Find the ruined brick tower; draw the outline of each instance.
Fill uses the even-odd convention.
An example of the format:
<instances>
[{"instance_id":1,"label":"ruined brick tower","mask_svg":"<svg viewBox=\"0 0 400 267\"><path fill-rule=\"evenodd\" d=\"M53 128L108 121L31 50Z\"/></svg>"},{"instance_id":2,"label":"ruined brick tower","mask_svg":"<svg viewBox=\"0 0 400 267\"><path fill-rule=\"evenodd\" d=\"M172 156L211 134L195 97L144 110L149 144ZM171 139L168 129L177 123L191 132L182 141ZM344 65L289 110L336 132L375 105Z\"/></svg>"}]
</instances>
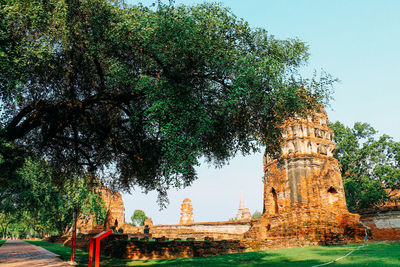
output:
<instances>
[{"instance_id":1,"label":"ruined brick tower","mask_svg":"<svg viewBox=\"0 0 400 267\"><path fill-rule=\"evenodd\" d=\"M187 198L183 200L181 207L181 216L179 224L189 224L194 222L193 217L193 212L192 203L190 199Z\"/></svg>"},{"instance_id":2,"label":"ruined brick tower","mask_svg":"<svg viewBox=\"0 0 400 267\"><path fill-rule=\"evenodd\" d=\"M99 190L100 195L103 200L104 201L107 208L107 214L106 219L104 224L105 228L105 229L109 229L114 226L116 230L125 224L125 214L124 203L123 203L121 194L117 192L113 192L108 188L103 186Z\"/></svg>"},{"instance_id":3,"label":"ruined brick tower","mask_svg":"<svg viewBox=\"0 0 400 267\"><path fill-rule=\"evenodd\" d=\"M329 128L326 114L323 110L321 113L316 113L306 119L295 119L287 122L283 127L283 141L281 155L280 159L272 159L267 156L264 157L264 170L265 174L264 193L264 200L265 212L269 214L275 214L292 212L297 209L312 208L323 209L327 209L327 212L333 211L339 214L348 213L340 170L340 166L337 160L332 156L336 146L332 140L333 136L333 131Z\"/></svg>"},{"instance_id":4,"label":"ruined brick tower","mask_svg":"<svg viewBox=\"0 0 400 267\"><path fill-rule=\"evenodd\" d=\"M125 223L125 212L124 205L121 194L116 192L113 192L108 188L104 186L98 186L97 191L103 201L107 209L106 217L103 224L99 225L95 222L93 215L86 217L80 217L77 222L77 228L79 233L98 233L104 230L108 230L112 227L116 229L122 228Z\"/></svg>"},{"instance_id":5,"label":"ruined brick tower","mask_svg":"<svg viewBox=\"0 0 400 267\"><path fill-rule=\"evenodd\" d=\"M298 118L287 121L282 127L283 131L283 141L279 158L274 159L264 155L264 211L262 217L253 223L252 227L245 236L249 238L266 239L273 243L283 243L282 246L305 244L320 244L339 243L343 241L356 239L360 232L359 215L349 213L346 203L339 162L332 156L336 146L333 141L333 132L329 127L326 113L323 109L318 113L316 112L305 119Z\"/></svg>"}]
</instances>

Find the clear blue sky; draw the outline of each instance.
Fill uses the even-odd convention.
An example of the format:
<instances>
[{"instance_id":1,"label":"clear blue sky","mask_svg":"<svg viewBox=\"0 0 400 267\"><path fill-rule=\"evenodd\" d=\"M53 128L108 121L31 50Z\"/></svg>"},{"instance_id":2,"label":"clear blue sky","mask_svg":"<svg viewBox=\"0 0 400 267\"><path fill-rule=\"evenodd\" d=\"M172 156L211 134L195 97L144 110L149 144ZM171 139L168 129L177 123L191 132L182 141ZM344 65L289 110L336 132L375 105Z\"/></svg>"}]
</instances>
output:
<instances>
[{"instance_id":1,"label":"clear blue sky","mask_svg":"<svg viewBox=\"0 0 400 267\"><path fill-rule=\"evenodd\" d=\"M334 99L327 110L330 121L338 120L349 126L358 121L370 123L381 134L388 134L400 142L400 1L378 0L373 1L361 0L317 0L313 1L299 0L283 1L269 0L225 0L220 2L225 6L230 7L234 14L246 20L253 27L261 27L267 29L269 33L280 39L297 37L309 44L311 55L309 63L303 70L305 74L310 74L314 69L318 70L323 69L342 81L335 86ZM262 153L245 157L238 157L231 161L229 165L221 169L208 168L206 163L198 168L198 180L189 188L178 191L170 190L170 206L160 212L156 202L157 193L141 194L140 187L130 195L123 195L126 212L126 219L129 221L134 209L143 209L155 224L174 224L179 222L180 206L183 199L187 197L192 200L195 222L226 220L235 216L239 205L240 190L243 191L245 205L252 213L256 210L262 211L263 186L262 181ZM192 4L211 1L182 1L176 1L176 3ZM141 1L146 6L156 1ZM139 2L131 0L133 4Z\"/></svg>"}]
</instances>

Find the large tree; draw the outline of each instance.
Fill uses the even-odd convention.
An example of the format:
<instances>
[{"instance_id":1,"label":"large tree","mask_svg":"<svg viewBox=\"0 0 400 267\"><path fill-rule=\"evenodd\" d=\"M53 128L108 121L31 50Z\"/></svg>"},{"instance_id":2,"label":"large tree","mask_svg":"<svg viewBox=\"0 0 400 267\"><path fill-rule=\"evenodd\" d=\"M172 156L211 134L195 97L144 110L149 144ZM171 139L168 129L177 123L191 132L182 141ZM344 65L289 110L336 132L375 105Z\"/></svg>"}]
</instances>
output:
<instances>
[{"instance_id":1,"label":"large tree","mask_svg":"<svg viewBox=\"0 0 400 267\"><path fill-rule=\"evenodd\" d=\"M296 114L303 114L325 96L332 81L329 76L307 80L298 75L298 69L308 60L308 47L298 39L277 40L263 29L251 29L245 21L235 17L229 10L217 4L204 4L193 6L173 6L161 4L153 8L125 5L117 1L95 0L31 0L0 0L0 86L3 109L0 136L4 140L18 142L37 155L45 156L52 164L62 168L64 172L74 172L82 166L93 173L105 170L115 186L125 189L138 185L147 190L158 190L162 200L168 186L188 186L196 176L194 168L202 157L219 166L240 151L245 154L256 150L262 142L272 154L279 148L280 132L279 127L285 119Z\"/></svg>"},{"instance_id":2,"label":"large tree","mask_svg":"<svg viewBox=\"0 0 400 267\"><path fill-rule=\"evenodd\" d=\"M352 128L348 127L339 122L336 122L329 125L334 132L334 140L337 146L335 156L339 161L342 167L342 175L345 189L347 205L351 211L358 211L378 206L390 200L395 200L391 194L392 189L400 189L400 142L396 142L388 135L377 136L377 133L373 127L366 123L356 122Z\"/></svg>"}]
</instances>

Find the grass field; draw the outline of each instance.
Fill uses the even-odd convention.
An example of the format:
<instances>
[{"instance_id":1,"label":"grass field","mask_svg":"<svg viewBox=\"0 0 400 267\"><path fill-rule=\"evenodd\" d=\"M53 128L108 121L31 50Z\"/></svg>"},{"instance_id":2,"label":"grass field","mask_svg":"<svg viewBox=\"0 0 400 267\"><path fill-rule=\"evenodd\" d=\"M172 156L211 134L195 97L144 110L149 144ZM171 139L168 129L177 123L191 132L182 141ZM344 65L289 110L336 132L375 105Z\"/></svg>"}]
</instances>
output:
<instances>
[{"instance_id":1,"label":"grass field","mask_svg":"<svg viewBox=\"0 0 400 267\"><path fill-rule=\"evenodd\" d=\"M309 247L282 249L254 252L223 255L214 257L159 260L133 261L117 260L104 257L101 258L101 266L205 266L307 266L311 266L324 263L338 258L346 254L361 245L346 245L342 246L320 247ZM370 243L368 247L363 247L353 253L347 257L327 266L357 266L396 267L400 266L400 242L392 243ZM59 244L55 244L42 241L27 241L33 244L41 246L55 253L60 255L63 260L69 260L70 248L63 247ZM87 266L88 259L87 252L77 251L79 266Z\"/></svg>"},{"instance_id":2,"label":"grass field","mask_svg":"<svg viewBox=\"0 0 400 267\"><path fill-rule=\"evenodd\" d=\"M6 240L0 240L0 247L4 244Z\"/></svg>"}]
</instances>

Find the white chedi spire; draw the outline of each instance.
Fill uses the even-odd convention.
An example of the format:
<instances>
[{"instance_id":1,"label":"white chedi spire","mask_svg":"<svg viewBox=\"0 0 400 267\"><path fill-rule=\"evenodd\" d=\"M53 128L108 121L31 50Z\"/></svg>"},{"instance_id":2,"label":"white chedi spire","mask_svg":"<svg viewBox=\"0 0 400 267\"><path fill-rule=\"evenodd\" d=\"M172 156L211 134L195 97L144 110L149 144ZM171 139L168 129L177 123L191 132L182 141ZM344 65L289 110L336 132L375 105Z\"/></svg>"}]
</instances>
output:
<instances>
[{"instance_id":1,"label":"white chedi spire","mask_svg":"<svg viewBox=\"0 0 400 267\"><path fill-rule=\"evenodd\" d=\"M243 197L243 193L241 189L240 194L240 204L239 208L240 210L245 208L244 203Z\"/></svg>"},{"instance_id":2,"label":"white chedi spire","mask_svg":"<svg viewBox=\"0 0 400 267\"><path fill-rule=\"evenodd\" d=\"M239 209L237 213L236 220L242 220L251 219L251 215L249 209L244 207L243 193L241 189L240 196L240 204Z\"/></svg>"}]
</instances>

